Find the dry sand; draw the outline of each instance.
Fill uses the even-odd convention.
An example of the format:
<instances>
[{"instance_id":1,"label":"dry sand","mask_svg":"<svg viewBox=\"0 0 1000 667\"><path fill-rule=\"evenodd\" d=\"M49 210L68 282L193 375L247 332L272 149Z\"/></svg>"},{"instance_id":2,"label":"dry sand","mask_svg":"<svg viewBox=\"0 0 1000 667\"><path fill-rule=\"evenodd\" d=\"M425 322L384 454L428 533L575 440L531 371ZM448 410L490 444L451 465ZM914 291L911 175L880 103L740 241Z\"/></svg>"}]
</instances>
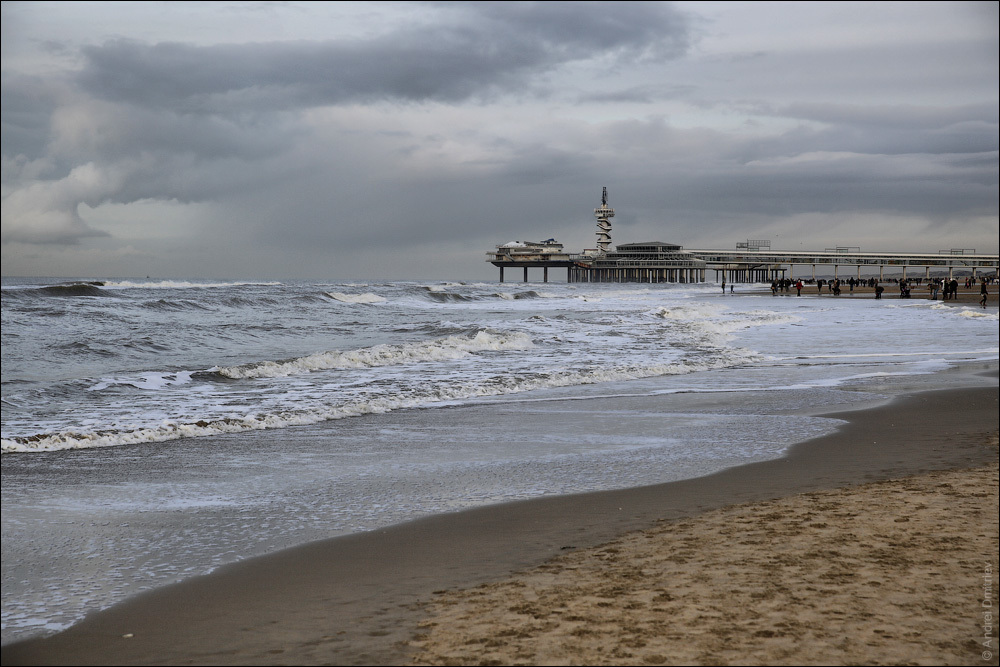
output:
<instances>
[{"instance_id":1,"label":"dry sand","mask_svg":"<svg viewBox=\"0 0 1000 667\"><path fill-rule=\"evenodd\" d=\"M617 491L552 497L435 516L382 530L323 541L248 561L144 595L97 614L57 635L4 646L3 665L100 665L399 665L411 662L571 664L684 662L797 664L801 663L996 664L996 653L984 660L975 643L983 637L984 564L997 568L997 437L1000 391L992 387L919 393L875 408L831 415L846 421L836 433L794 446L785 458L737 467L698 479ZM989 597L997 610L995 579Z\"/></svg>"},{"instance_id":2,"label":"dry sand","mask_svg":"<svg viewBox=\"0 0 1000 667\"><path fill-rule=\"evenodd\" d=\"M984 576L989 582L996 571L998 528L998 465L983 468L935 473L838 490L809 493L775 501L734 506L686 520L668 522L598 547L566 555L504 581L439 595L422 626L414 665L531 665L910 664L947 665L997 664L986 655L997 647L995 626L983 613L997 608L996 585L984 595Z\"/></svg>"}]
</instances>

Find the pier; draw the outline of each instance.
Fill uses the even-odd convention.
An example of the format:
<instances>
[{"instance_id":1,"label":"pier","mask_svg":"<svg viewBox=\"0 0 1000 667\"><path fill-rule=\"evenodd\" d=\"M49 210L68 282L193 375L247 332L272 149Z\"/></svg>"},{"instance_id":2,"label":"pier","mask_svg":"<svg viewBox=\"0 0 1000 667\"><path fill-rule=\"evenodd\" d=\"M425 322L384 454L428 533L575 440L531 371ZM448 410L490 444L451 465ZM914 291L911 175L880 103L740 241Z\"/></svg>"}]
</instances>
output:
<instances>
[{"instance_id":1,"label":"pier","mask_svg":"<svg viewBox=\"0 0 1000 667\"><path fill-rule=\"evenodd\" d=\"M871 277L875 277L875 271L880 282L885 280L885 270L899 271L902 279L918 277L908 271L912 269L922 272L921 278L930 279L932 269L947 273L948 279L953 279L956 270L969 271L974 278L981 272L995 274L1000 266L1000 254L979 254L971 249L958 249L942 250L935 253L921 253L861 252L859 248L841 249L827 249L823 251L774 251L769 248L754 249L720 250L690 250L692 254L704 260L709 269L716 271L716 279L722 277L728 282L770 282L775 279L795 279L808 278L815 280L817 267L833 270L834 279L841 278L840 270L845 269L844 277L861 280L863 269ZM805 267L802 273L795 271L799 267Z\"/></svg>"},{"instance_id":2,"label":"pier","mask_svg":"<svg viewBox=\"0 0 1000 667\"><path fill-rule=\"evenodd\" d=\"M593 210L597 221L597 247L578 253L568 253L553 239L540 242L512 242L498 246L487 254L487 261L500 268L500 283L504 282L504 269L509 268L523 269L523 282L528 282L528 268L543 268L543 282L548 282L550 268L567 268L567 282L660 283L684 283L705 282L709 272L714 271L715 282L741 283L770 282L778 280L816 279L818 266L826 272L832 268L835 280L843 269L845 278L862 279L862 275L884 281L886 271L901 272L901 279L916 278L930 279L932 270L945 273L950 281L958 270L975 278L979 273L995 275L1000 269L1000 254L983 254L967 248L940 250L934 253L863 252L857 247L826 248L822 251L792 251L772 250L768 240L750 240L738 242L735 250L704 249L686 250L681 246L657 241L620 244L611 250L611 219L616 214L608 204L607 188L603 188L601 205ZM907 275L910 270L922 272L921 276Z\"/></svg>"}]
</instances>

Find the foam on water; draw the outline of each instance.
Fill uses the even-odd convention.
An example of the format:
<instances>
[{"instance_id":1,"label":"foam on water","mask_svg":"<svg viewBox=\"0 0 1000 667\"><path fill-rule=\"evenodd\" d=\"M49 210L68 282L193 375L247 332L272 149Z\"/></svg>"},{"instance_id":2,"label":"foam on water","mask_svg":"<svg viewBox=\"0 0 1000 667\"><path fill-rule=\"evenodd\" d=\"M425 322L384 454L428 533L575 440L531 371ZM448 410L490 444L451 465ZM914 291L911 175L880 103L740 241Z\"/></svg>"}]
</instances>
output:
<instances>
[{"instance_id":1,"label":"foam on water","mask_svg":"<svg viewBox=\"0 0 1000 667\"><path fill-rule=\"evenodd\" d=\"M326 292L328 296L338 301L348 303L365 304L382 303L386 301L385 298L372 293L356 294L347 294L339 292Z\"/></svg>"},{"instance_id":2,"label":"foam on water","mask_svg":"<svg viewBox=\"0 0 1000 667\"><path fill-rule=\"evenodd\" d=\"M239 367L214 369L220 374L230 378L274 378L322 370L353 368L352 369L457 359L485 350L526 350L533 346L530 338L522 333L507 334L479 331L470 336L450 336L424 342L398 345L383 345L355 350L326 352L281 362L265 361Z\"/></svg>"},{"instance_id":3,"label":"foam on water","mask_svg":"<svg viewBox=\"0 0 1000 667\"><path fill-rule=\"evenodd\" d=\"M50 631L144 589L210 571L224 563L308 541L486 503L656 483L780 456L790 444L829 432L837 422L802 415L816 406L849 409L888 397L896 386L940 386L960 364L996 367L999 341L996 310L966 309L923 300L817 297L727 296L714 285L504 285L493 283L210 283L198 281L60 280L42 284L3 284L3 641Z\"/></svg>"}]
</instances>

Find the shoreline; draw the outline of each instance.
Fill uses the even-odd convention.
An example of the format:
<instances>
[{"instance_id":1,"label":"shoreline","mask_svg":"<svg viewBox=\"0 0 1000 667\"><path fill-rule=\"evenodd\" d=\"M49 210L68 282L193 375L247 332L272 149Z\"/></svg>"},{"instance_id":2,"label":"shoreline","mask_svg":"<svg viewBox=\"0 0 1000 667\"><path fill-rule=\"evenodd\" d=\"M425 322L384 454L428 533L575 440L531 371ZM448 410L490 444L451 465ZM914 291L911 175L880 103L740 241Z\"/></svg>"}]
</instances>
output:
<instances>
[{"instance_id":1,"label":"shoreline","mask_svg":"<svg viewBox=\"0 0 1000 667\"><path fill-rule=\"evenodd\" d=\"M426 614L423 606L439 591L477 586L541 564L552 557L596 546L664 520L684 519L740 503L769 501L802 493L840 488L934 471L976 467L996 460L996 451L983 445L997 430L998 388L989 387L916 393L873 408L825 415L847 421L836 433L793 446L784 458L733 468L701 478L632 489L536 499L435 516L381 530L335 538L231 565L214 573L150 592L92 616L54 636L8 644L3 651L3 664L405 664L415 651L409 644Z\"/></svg>"}]
</instances>

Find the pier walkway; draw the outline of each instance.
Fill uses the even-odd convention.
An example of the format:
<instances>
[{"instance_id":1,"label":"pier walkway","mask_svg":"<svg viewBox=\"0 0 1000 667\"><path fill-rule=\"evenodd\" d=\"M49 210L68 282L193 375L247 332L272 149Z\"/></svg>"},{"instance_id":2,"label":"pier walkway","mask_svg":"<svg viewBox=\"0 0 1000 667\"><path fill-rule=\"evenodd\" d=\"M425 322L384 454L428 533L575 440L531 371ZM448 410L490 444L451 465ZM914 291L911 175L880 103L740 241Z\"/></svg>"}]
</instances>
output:
<instances>
[{"instance_id":1,"label":"pier walkway","mask_svg":"<svg viewBox=\"0 0 1000 667\"><path fill-rule=\"evenodd\" d=\"M543 282L549 282L549 268L567 268L567 282L702 282L706 280L706 272L714 271L716 283L721 278L730 283L770 282L776 279L816 278L817 266L824 270L825 276L832 267L834 278L876 277L883 282L886 270L903 278L929 278L933 269L939 273L945 270L950 280L957 271L969 272L974 277L983 274L996 274L1000 268L1000 254L983 254L964 249L955 249L933 253L912 253L862 252L856 249L829 249L822 251L776 251L768 249L749 249L727 250L703 249L683 250L683 254L691 259L681 264L677 255L681 246L671 246L674 255L668 262L664 256L653 258L625 257L623 253L610 253L604 257L587 254L551 253L519 256L500 251L487 253L487 261L500 268L500 282L504 282L504 268L523 269L523 282L529 282L528 268L543 268ZM616 254L621 256L609 262Z\"/></svg>"},{"instance_id":2,"label":"pier walkway","mask_svg":"<svg viewBox=\"0 0 1000 667\"><path fill-rule=\"evenodd\" d=\"M707 268L716 272L716 280L720 275L729 282L769 282L775 279L816 278L816 267L833 267L835 278L840 277L840 269L854 270L850 277L861 279L863 269L866 276L874 277L876 269L879 280L884 280L884 270L901 271L902 279L917 277L907 274L908 269L923 269L922 278L929 278L932 269L946 270L950 280L956 270L969 270L974 278L980 272L994 274L1000 267L1000 254L979 254L967 249L942 250L936 253L907 253L863 252L855 248L828 249L823 251L775 251L768 249L711 250L687 250L705 262ZM796 274L795 267L805 267L809 276Z\"/></svg>"}]
</instances>

